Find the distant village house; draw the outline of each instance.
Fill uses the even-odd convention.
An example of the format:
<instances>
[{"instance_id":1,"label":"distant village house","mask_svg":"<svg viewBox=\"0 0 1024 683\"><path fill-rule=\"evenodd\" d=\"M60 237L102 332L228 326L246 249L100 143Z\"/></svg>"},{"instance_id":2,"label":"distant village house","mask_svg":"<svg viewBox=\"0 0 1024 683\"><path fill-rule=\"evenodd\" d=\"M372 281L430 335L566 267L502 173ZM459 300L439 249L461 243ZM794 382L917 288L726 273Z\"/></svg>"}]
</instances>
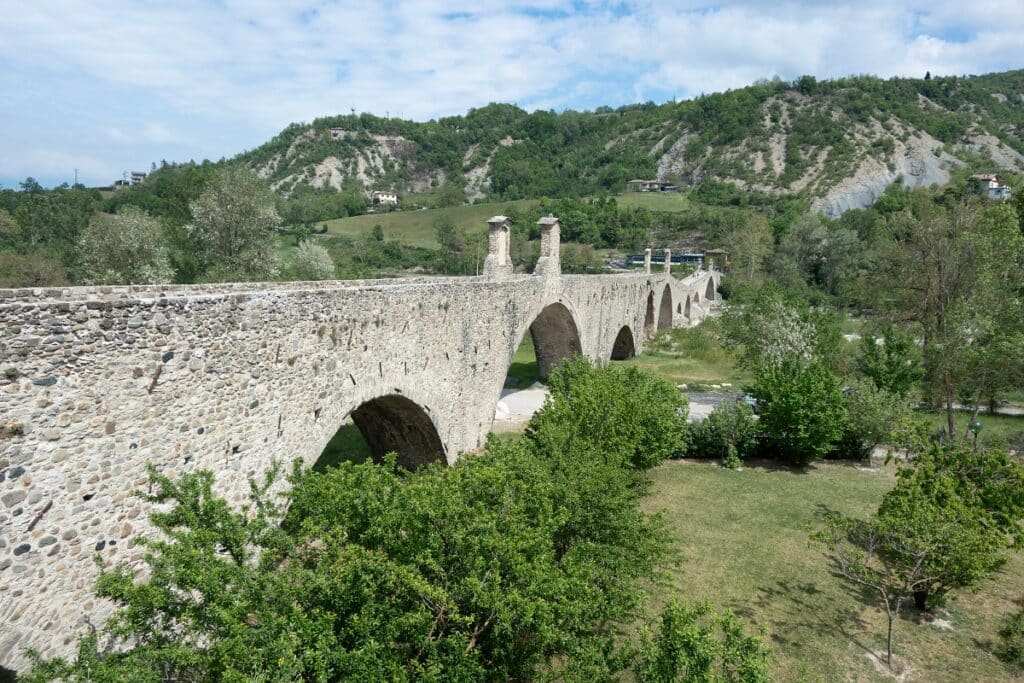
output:
<instances>
[{"instance_id":1,"label":"distant village house","mask_svg":"<svg viewBox=\"0 0 1024 683\"><path fill-rule=\"evenodd\" d=\"M636 179L626 182L626 192L674 192L678 191L678 187L670 183L653 180L645 180Z\"/></svg>"},{"instance_id":2,"label":"distant village house","mask_svg":"<svg viewBox=\"0 0 1024 683\"><path fill-rule=\"evenodd\" d=\"M994 201L1008 201L1011 197L1011 190L1008 186L1000 184L996 174L974 174L969 179L974 190L978 194L985 196Z\"/></svg>"},{"instance_id":3,"label":"distant village house","mask_svg":"<svg viewBox=\"0 0 1024 683\"><path fill-rule=\"evenodd\" d=\"M398 205L398 197L396 192L390 191L382 191L376 190L370 193L371 204L375 205Z\"/></svg>"},{"instance_id":4,"label":"distant village house","mask_svg":"<svg viewBox=\"0 0 1024 683\"><path fill-rule=\"evenodd\" d=\"M329 135L332 140L337 140L345 138L345 129L337 127L333 127L329 129Z\"/></svg>"},{"instance_id":5,"label":"distant village house","mask_svg":"<svg viewBox=\"0 0 1024 683\"><path fill-rule=\"evenodd\" d=\"M132 171L131 174L131 184L135 185L143 183L147 177L147 173L138 171Z\"/></svg>"}]
</instances>

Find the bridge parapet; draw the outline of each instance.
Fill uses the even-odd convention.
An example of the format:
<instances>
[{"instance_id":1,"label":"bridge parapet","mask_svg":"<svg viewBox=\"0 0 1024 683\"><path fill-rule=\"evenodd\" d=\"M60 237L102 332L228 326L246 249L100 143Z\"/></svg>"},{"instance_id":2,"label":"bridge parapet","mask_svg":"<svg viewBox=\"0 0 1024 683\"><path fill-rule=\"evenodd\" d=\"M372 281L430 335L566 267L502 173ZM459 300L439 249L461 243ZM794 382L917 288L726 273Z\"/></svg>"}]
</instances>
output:
<instances>
[{"instance_id":1,"label":"bridge parapet","mask_svg":"<svg viewBox=\"0 0 1024 683\"><path fill-rule=\"evenodd\" d=\"M649 314L652 330L696 322L705 311L690 300L713 301L719 273L705 270L678 281L668 273L633 272L613 275L560 275L557 220L541 225L548 238L535 276L498 269L484 277L426 277L353 281L57 288L0 290L0 511L0 665L23 668L22 647L37 646L48 656L68 653L70 638L87 617L98 624L111 606L92 595L96 552L106 561L139 565L141 552L133 539L151 532L143 504L129 493L145 485L147 462L171 476L202 468L214 470L218 492L237 504L248 495L247 477L263 474L274 459L314 462L341 425L352 419L381 448L411 440L423 454L451 463L484 442L515 351L529 333L546 368L573 352L601 362L642 352ZM506 223L494 241L495 267L510 266Z\"/></svg>"}]
</instances>

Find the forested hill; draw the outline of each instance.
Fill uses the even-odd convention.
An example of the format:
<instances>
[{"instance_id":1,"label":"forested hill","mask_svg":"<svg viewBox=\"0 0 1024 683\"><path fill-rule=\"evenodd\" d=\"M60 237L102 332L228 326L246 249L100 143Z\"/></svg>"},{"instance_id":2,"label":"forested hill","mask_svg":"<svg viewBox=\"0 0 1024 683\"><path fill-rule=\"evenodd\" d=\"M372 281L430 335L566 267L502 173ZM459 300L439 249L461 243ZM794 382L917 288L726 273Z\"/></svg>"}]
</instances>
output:
<instances>
[{"instance_id":1,"label":"forested hill","mask_svg":"<svg viewBox=\"0 0 1024 683\"><path fill-rule=\"evenodd\" d=\"M320 118L309 124L292 124L265 145L239 156L239 160L256 170L284 195L308 188L393 189L406 194L442 187L468 199L582 195L604 190L621 191L628 178L652 178L689 184L712 178L769 194L799 194L810 200L811 206L832 215L869 204L899 176L910 186L946 183L951 172L966 165L1018 171L1024 168L1024 69L982 76L883 80L865 75L821 82L805 76L792 83L778 80L676 103L633 105L587 112L527 112L508 104L492 104L459 116L421 123L364 114Z\"/></svg>"}]
</instances>

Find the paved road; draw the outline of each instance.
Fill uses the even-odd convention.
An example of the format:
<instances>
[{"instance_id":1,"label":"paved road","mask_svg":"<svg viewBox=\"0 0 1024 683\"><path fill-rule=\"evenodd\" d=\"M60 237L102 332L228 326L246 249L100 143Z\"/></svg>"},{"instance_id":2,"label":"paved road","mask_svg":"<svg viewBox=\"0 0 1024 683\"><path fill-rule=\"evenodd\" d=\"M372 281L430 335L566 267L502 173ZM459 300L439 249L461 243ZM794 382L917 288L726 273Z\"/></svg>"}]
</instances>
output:
<instances>
[{"instance_id":1,"label":"paved road","mask_svg":"<svg viewBox=\"0 0 1024 683\"><path fill-rule=\"evenodd\" d=\"M504 389L496 409L494 430L499 431L506 431L517 428L529 420L532 416L543 404L548 394L547 388L539 384L535 384L527 390ZM689 397L689 421L694 422L705 419L719 403L735 400L736 392L683 392Z\"/></svg>"}]
</instances>

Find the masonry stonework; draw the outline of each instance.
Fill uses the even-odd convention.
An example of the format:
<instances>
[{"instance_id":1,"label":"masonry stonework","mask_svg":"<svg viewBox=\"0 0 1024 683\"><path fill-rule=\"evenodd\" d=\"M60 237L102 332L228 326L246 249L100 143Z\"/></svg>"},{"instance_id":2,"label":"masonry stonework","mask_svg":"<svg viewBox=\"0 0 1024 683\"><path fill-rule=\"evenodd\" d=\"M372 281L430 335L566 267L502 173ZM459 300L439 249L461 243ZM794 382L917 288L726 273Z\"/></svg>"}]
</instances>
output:
<instances>
[{"instance_id":1,"label":"masonry stonework","mask_svg":"<svg viewBox=\"0 0 1024 683\"><path fill-rule=\"evenodd\" d=\"M525 333L533 335L542 375L562 358L577 352L600 362L641 352L649 297L659 314L658 328L695 323L716 296L719 273L705 270L678 281L668 273L585 276L560 276L556 223L551 223L544 275L513 275L507 265L507 223L492 226L493 269L483 277L180 286L111 287L0 291L0 666L24 668L23 648L33 646L47 656L67 653L85 622L100 623L111 606L93 597L97 553L106 564L140 565L142 552L135 539L151 532L144 504L132 492L147 487L146 463L171 476L204 468L215 472L217 491L238 505L247 497L249 479L266 471L274 461L313 464L341 425L353 419L374 451L398 450L408 465L441 458L448 463L481 447L490 428L509 364ZM688 301L685 317L672 302Z\"/></svg>"}]
</instances>

